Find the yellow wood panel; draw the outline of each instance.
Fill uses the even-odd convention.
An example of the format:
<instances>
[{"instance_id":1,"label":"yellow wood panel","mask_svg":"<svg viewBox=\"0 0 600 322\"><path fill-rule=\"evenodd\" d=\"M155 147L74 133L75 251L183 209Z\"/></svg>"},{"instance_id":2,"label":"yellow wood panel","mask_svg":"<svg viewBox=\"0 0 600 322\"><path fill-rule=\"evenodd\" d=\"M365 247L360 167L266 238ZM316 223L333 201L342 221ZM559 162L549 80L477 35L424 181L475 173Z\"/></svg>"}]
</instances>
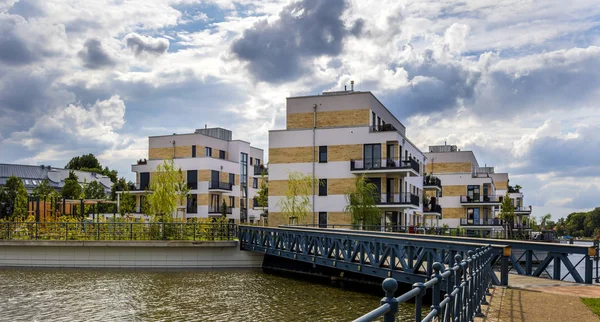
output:
<instances>
[{"instance_id":1,"label":"yellow wood panel","mask_svg":"<svg viewBox=\"0 0 600 322\"><path fill-rule=\"evenodd\" d=\"M463 208L442 208L442 218L445 219L455 219L466 218L466 210Z\"/></svg>"},{"instance_id":2,"label":"yellow wood panel","mask_svg":"<svg viewBox=\"0 0 600 322\"><path fill-rule=\"evenodd\" d=\"M467 186L465 185L444 185L446 186L442 186L442 196L459 196L466 195L467 193Z\"/></svg>"},{"instance_id":3,"label":"yellow wood panel","mask_svg":"<svg viewBox=\"0 0 600 322\"><path fill-rule=\"evenodd\" d=\"M354 187L355 183L355 179L353 178L341 178L343 179L330 178L327 183L328 185L328 195L334 195L345 194Z\"/></svg>"},{"instance_id":4,"label":"yellow wood panel","mask_svg":"<svg viewBox=\"0 0 600 322\"><path fill-rule=\"evenodd\" d=\"M427 173L457 173L472 172L472 164L469 162L451 162L443 163L431 162L427 164L426 169Z\"/></svg>"},{"instance_id":5,"label":"yellow wood panel","mask_svg":"<svg viewBox=\"0 0 600 322\"><path fill-rule=\"evenodd\" d=\"M349 161L352 159L363 159L363 145L359 144L352 145L332 145L328 146L328 162L343 161Z\"/></svg>"},{"instance_id":6,"label":"yellow wood panel","mask_svg":"<svg viewBox=\"0 0 600 322\"><path fill-rule=\"evenodd\" d=\"M331 111L317 112L317 118L316 127L320 128L369 125L370 117L370 109L358 109L356 110L345 110ZM286 129L309 129L314 127L314 115L311 111L307 113L288 113L286 116Z\"/></svg>"},{"instance_id":7,"label":"yellow wood panel","mask_svg":"<svg viewBox=\"0 0 600 322\"><path fill-rule=\"evenodd\" d=\"M269 163L273 164L284 163L305 163L313 161L313 157L311 153L313 150L312 146L310 147L302 147L280 148L269 148ZM314 161L318 161L316 152ZM315 153L319 147L315 147Z\"/></svg>"},{"instance_id":8,"label":"yellow wood panel","mask_svg":"<svg viewBox=\"0 0 600 322\"><path fill-rule=\"evenodd\" d=\"M495 181L494 184L496 189L499 190L508 190L508 182L506 181Z\"/></svg>"}]
</instances>

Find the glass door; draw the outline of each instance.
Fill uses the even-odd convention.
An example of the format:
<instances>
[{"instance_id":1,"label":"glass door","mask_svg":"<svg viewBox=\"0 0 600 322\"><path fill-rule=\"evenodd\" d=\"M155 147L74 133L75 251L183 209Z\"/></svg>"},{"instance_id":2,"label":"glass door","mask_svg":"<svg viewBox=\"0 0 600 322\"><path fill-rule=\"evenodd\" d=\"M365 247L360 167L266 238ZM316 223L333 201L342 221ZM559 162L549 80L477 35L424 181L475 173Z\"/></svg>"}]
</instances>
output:
<instances>
[{"instance_id":1,"label":"glass door","mask_svg":"<svg viewBox=\"0 0 600 322\"><path fill-rule=\"evenodd\" d=\"M364 147L364 161L365 169L368 169L379 168L381 164L381 144L365 144Z\"/></svg>"},{"instance_id":2,"label":"glass door","mask_svg":"<svg viewBox=\"0 0 600 322\"><path fill-rule=\"evenodd\" d=\"M387 159L386 166L389 167L393 167L397 166L394 164L395 149L395 146L392 144L387 144Z\"/></svg>"}]
</instances>

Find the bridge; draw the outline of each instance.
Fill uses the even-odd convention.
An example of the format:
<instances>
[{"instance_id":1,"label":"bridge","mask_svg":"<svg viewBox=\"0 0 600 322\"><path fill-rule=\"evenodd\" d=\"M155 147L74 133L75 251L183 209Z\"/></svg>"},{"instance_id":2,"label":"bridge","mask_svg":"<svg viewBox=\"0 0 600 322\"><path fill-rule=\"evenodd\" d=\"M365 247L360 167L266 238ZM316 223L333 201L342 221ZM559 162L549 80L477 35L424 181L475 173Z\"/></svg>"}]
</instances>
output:
<instances>
[{"instance_id":1,"label":"bridge","mask_svg":"<svg viewBox=\"0 0 600 322\"><path fill-rule=\"evenodd\" d=\"M422 302L427 290L431 290L433 304L430 311L422 320L429 321L436 319L444 321L469 321L481 314L480 305L486 304L486 294L492 285L508 285L509 272L525 275L563 280L569 275L575 282L593 284L593 264L597 258L597 246L586 246L506 240L378 232L292 226L274 228L251 226L239 226L240 249L252 251L312 264L381 278L385 278L383 288L386 293L380 307L362 317L356 321L371 321L381 317L386 321L393 321L399 303L414 299L416 304L415 319L420 322ZM398 282L412 285L413 289L397 298L393 297ZM570 256L575 254L581 257L576 263ZM578 268L583 268L584 276L578 273ZM547 269L552 262L552 274Z\"/></svg>"}]
</instances>

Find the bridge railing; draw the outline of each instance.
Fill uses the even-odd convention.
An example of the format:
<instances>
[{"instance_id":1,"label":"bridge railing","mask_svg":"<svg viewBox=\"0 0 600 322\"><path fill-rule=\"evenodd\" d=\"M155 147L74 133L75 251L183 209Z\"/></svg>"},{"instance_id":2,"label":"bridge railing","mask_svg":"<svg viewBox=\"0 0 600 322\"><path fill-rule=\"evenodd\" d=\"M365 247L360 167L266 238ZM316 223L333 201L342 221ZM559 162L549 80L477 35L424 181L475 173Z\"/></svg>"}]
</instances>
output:
<instances>
[{"instance_id":1,"label":"bridge railing","mask_svg":"<svg viewBox=\"0 0 600 322\"><path fill-rule=\"evenodd\" d=\"M482 244L500 244L510 246L511 252L507 263L499 257L494 258L494 266L508 266L508 272L514 272L520 275L549 278L555 280L565 280L568 276L574 282L590 284L594 282L594 262L598 251L595 246L572 245L548 242L539 242L497 239L419 234L414 234L352 230L352 233L370 235L376 234L382 236L398 236L403 238L447 242L468 242ZM298 229L303 229L309 231L329 231L333 229L293 226ZM502 273L507 273L505 269L501 269ZM345 229L335 229L335 231L342 231ZM583 276L579 271L583 271Z\"/></svg>"},{"instance_id":2,"label":"bridge railing","mask_svg":"<svg viewBox=\"0 0 600 322\"><path fill-rule=\"evenodd\" d=\"M451 321L456 322L473 321L475 317L482 317L481 304L487 305L486 295L489 295L489 288L491 284L493 250L490 245L468 252L468 256L464 259L459 255L455 256L455 265L446 269L442 263L438 262L433 264L434 271L430 280L424 283L415 283L412 290L405 293L398 297L394 297L394 293L398 287L396 279L388 278L383 281L382 286L385 292L385 296L381 301L381 306L355 320L355 322L362 322L373 321L379 318L383 317L384 322L393 322L398 311L399 304L414 299L415 303L415 321ZM423 298L426 294L427 290L431 290L431 309L423 318Z\"/></svg>"},{"instance_id":3,"label":"bridge railing","mask_svg":"<svg viewBox=\"0 0 600 322\"><path fill-rule=\"evenodd\" d=\"M241 225L239 229L240 249L258 252L270 255L337 269L383 278L391 277L404 283L410 283L425 282L433 273L433 262L439 262L450 267L454 266L456 254L466 258L469 252L490 244L485 244L466 242L447 242L441 243L434 241L404 238L400 236L390 236L373 233L369 234L359 234L355 232L328 229L312 231L308 229L290 228L277 228L246 226ZM495 284L507 285L508 281L507 265L510 254L510 247L503 245L491 244L493 254L503 259L503 272L500 280L494 279Z\"/></svg>"}]
</instances>

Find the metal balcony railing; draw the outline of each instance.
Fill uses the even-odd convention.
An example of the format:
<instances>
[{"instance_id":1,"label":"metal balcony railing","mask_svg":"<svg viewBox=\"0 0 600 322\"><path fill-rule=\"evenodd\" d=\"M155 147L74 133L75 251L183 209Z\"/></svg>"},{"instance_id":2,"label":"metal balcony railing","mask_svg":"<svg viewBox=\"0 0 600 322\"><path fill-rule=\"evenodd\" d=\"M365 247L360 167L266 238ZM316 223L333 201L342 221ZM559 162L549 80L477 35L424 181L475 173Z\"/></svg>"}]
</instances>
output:
<instances>
[{"instance_id":1,"label":"metal balcony railing","mask_svg":"<svg viewBox=\"0 0 600 322\"><path fill-rule=\"evenodd\" d=\"M522 206L518 207L515 207L514 210L516 212L530 212L532 211L532 207L530 206Z\"/></svg>"},{"instance_id":2,"label":"metal balcony railing","mask_svg":"<svg viewBox=\"0 0 600 322\"><path fill-rule=\"evenodd\" d=\"M460 201L461 199L461 203L500 203L499 196L493 195L477 195L477 194L473 196L461 196Z\"/></svg>"},{"instance_id":3,"label":"metal balcony railing","mask_svg":"<svg viewBox=\"0 0 600 322\"><path fill-rule=\"evenodd\" d=\"M371 158L373 159L355 160L351 160L350 165L351 171L369 170L386 170L384 169L396 170L411 169L420 174L420 168L419 164L416 160L412 159L404 160L389 158Z\"/></svg>"},{"instance_id":4,"label":"metal balcony railing","mask_svg":"<svg viewBox=\"0 0 600 322\"><path fill-rule=\"evenodd\" d=\"M222 208L223 207L219 206L210 205L209 208L208 213L212 214L219 213L217 214L222 214ZM228 214L232 214L232 210L233 208L229 206L227 206L225 210L225 213Z\"/></svg>"},{"instance_id":5,"label":"metal balcony railing","mask_svg":"<svg viewBox=\"0 0 600 322\"><path fill-rule=\"evenodd\" d=\"M432 213L437 213L441 214L442 213L442 209L440 205L424 205L423 207L423 211L427 213L427 212Z\"/></svg>"},{"instance_id":6,"label":"metal balcony railing","mask_svg":"<svg viewBox=\"0 0 600 322\"><path fill-rule=\"evenodd\" d=\"M263 165L258 165L260 166L254 166L254 172L253 170L254 176L259 176L265 174L263 175L268 175L268 168Z\"/></svg>"},{"instance_id":7,"label":"metal balcony railing","mask_svg":"<svg viewBox=\"0 0 600 322\"><path fill-rule=\"evenodd\" d=\"M438 177L432 176L427 176L423 177L423 183L424 187L429 186L435 186L440 188L440 190L442 186L441 181Z\"/></svg>"},{"instance_id":8,"label":"metal balcony railing","mask_svg":"<svg viewBox=\"0 0 600 322\"><path fill-rule=\"evenodd\" d=\"M226 190L231 191L232 189L232 183L227 182L215 181L209 181L209 189L213 189Z\"/></svg>"},{"instance_id":9,"label":"metal balcony railing","mask_svg":"<svg viewBox=\"0 0 600 322\"><path fill-rule=\"evenodd\" d=\"M373 132L382 132L393 131L397 131L397 129L391 124L386 124L382 125L371 125L370 127L370 131Z\"/></svg>"},{"instance_id":10,"label":"metal balcony railing","mask_svg":"<svg viewBox=\"0 0 600 322\"><path fill-rule=\"evenodd\" d=\"M400 194L396 194L390 195L376 201L376 205L396 205L394 204L401 205L403 204L419 206L419 196L411 193L402 193Z\"/></svg>"},{"instance_id":11,"label":"metal balcony railing","mask_svg":"<svg viewBox=\"0 0 600 322\"><path fill-rule=\"evenodd\" d=\"M266 208L266 205L264 206L259 205L259 203L257 199L255 198L253 198L253 204L252 202L253 208L259 208L263 207Z\"/></svg>"},{"instance_id":12,"label":"metal balcony railing","mask_svg":"<svg viewBox=\"0 0 600 322\"><path fill-rule=\"evenodd\" d=\"M485 219L475 219L461 218L460 223L461 226L499 226L503 225L501 220L497 218Z\"/></svg>"}]
</instances>

